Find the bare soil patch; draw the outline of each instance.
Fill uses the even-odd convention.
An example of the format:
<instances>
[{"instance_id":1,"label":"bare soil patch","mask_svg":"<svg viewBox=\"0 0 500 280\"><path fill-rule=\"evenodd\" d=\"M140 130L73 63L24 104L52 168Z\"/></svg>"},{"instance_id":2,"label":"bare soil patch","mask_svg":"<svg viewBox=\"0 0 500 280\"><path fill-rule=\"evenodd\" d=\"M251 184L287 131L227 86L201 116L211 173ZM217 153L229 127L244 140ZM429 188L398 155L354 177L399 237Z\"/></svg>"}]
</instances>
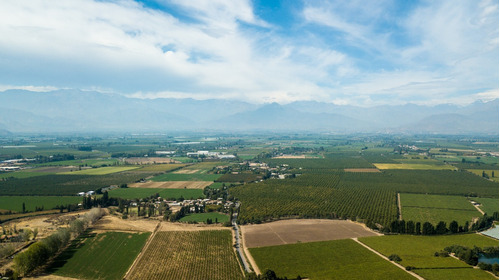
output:
<instances>
[{"instance_id":1,"label":"bare soil patch","mask_svg":"<svg viewBox=\"0 0 500 280\"><path fill-rule=\"evenodd\" d=\"M173 181L159 182L147 181L149 182L141 183L134 183L129 185L129 187L134 188L152 188L173 189L203 189L213 183L214 182L208 181Z\"/></svg>"},{"instance_id":2,"label":"bare soil patch","mask_svg":"<svg viewBox=\"0 0 500 280\"><path fill-rule=\"evenodd\" d=\"M344 169L345 172L353 172L370 173L377 173L382 172L378 169L374 168L356 168L358 169L353 168L351 169Z\"/></svg>"},{"instance_id":3,"label":"bare soil patch","mask_svg":"<svg viewBox=\"0 0 500 280\"><path fill-rule=\"evenodd\" d=\"M130 164L146 164L165 163L179 163L174 160L170 158L158 157L132 157L134 158L129 158L125 159L126 162Z\"/></svg>"},{"instance_id":4,"label":"bare soil patch","mask_svg":"<svg viewBox=\"0 0 500 280\"><path fill-rule=\"evenodd\" d=\"M158 220L136 219L126 219L124 220L118 217L111 215L106 215L99 220L93 227L93 230L98 232L103 231L123 231L146 232L153 232L155 228L159 222Z\"/></svg>"},{"instance_id":5,"label":"bare soil patch","mask_svg":"<svg viewBox=\"0 0 500 280\"><path fill-rule=\"evenodd\" d=\"M232 228L228 227L224 227L220 225L213 224L209 225L203 224L195 224L175 223L162 221L160 226L158 230L159 231L192 231L213 230L229 230Z\"/></svg>"},{"instance_id":6,"label":"bare soil patch","mask_svg":"<svg viewBox=\"0 0 500 280\"><path fill-rule=\"evenodd\" d=\"M369 236L376 236L381 234L372 231L362 224L357 223L345 220L330 220L310 219L296 220L284 220L263 224L241 226L243 241L246 248L251 248L276 245L291 244L299 242L309 242L335 240Z\"/></svg>"}]
</instances>

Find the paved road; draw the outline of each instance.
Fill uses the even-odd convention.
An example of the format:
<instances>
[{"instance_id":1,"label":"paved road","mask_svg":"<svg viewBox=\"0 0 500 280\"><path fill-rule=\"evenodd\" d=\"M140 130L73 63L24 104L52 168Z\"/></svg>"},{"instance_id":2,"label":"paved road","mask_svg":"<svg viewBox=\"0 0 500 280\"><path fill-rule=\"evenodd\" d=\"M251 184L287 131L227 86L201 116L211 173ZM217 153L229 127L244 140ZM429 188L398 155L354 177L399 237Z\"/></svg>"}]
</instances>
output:
<instances>
[{"instance_id":1,"label":"paved road","mask_svg":"<svg viewBox=\"0 0 500 280\"><path fill-rule=\"evenodd\" d=\"M242 250L241 242L238 225L237 222L237 213L233 213L232 221L233 229L235 232L235 236L236 242L235 247L242 261L245 271L249 273L252 272L247 262L244 254Z\"/></svg>"}]
</instances>

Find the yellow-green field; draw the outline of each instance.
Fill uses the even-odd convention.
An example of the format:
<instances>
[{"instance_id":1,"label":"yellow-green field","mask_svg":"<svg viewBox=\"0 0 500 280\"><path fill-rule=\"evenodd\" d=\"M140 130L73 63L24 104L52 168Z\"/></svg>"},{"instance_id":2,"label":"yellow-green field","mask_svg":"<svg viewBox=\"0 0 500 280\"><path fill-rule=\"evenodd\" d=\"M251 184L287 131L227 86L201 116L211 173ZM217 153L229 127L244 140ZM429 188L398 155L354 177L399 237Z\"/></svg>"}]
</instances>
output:
<instances>
[{"instance_id":1,"label":"yellow-green field","mask_svg":"<svg viewBox=\"0 0 500 280\"><path fill-rule=\"evenodd\" d=\"M118 166L116 167L110 167L94 168L81 170L77 171L69 172L57 173L60 175L105 175L115 173L132 170L140 168L140 166Z\"/></svg>"},{"instance_id":2,"label":"yellow-green field","mask_svg":"<svg viewBox=\"0 0 500 280\"><path fill-rule=\"evenodd\" d=\"M385 163L374 163L374 164L378 169L385 170L389 169L410 170L456 170L456 167L449 165L445 165L423 164L417 164L403 163L399 164Z\"/></svg>"},{"instance_id":3,"label":"yellow-green field","mask_svg":"<svg viewBox=\"0 0 500 280\"><path fill-rule=\"evenodd\" d=\"M498 183L499 181L499 171L497 170L490 170L472 169L471 169L466 170L474 174L482 177L483 176L483 172L487 175L489 179L493 181Z\"/></svg>"}]
</instances>

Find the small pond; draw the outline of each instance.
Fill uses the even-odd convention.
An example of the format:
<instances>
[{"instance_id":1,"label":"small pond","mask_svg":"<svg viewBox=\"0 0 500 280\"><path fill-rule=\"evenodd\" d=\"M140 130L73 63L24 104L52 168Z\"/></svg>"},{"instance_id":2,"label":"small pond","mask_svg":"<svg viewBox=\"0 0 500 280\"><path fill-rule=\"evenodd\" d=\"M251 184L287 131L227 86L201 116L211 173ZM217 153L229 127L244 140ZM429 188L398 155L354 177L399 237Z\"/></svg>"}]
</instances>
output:
<instances>
[{"instance_id":1,"label":"small pond","mask_svg":"<svg viewBox=\"0 0 500 280\"><path fill-rule=\"evenodd\" d=\"M478 260L478 262L482 262L488 264L498 264L499 262L499 258L498 256L494 257L489 257L482 255L481 255Z\"/></svg>"}]
</instances>

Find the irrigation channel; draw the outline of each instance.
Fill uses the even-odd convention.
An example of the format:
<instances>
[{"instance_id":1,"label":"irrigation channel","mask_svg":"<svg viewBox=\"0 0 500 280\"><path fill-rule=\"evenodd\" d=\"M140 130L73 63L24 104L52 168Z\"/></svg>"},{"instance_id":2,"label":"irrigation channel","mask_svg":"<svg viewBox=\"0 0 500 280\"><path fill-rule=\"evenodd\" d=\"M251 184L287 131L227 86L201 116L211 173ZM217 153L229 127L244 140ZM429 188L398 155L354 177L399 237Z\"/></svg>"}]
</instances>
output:
<instances>
[{"instance_id":1,"label":"irrigation channel","mask_svg":"<svg viewBox=\"0 0 500 280\"><path fill-rule=\"evenodd\" d=\"M232 222L233 228L235 232L235 238L236 242L235 247L242 262L245 270L246 272L251 273L252 271L249 266L246 260L242 247L239 230L237 222L237 212L234 212L232 218Z\"/></svg>"}]
</instances>

